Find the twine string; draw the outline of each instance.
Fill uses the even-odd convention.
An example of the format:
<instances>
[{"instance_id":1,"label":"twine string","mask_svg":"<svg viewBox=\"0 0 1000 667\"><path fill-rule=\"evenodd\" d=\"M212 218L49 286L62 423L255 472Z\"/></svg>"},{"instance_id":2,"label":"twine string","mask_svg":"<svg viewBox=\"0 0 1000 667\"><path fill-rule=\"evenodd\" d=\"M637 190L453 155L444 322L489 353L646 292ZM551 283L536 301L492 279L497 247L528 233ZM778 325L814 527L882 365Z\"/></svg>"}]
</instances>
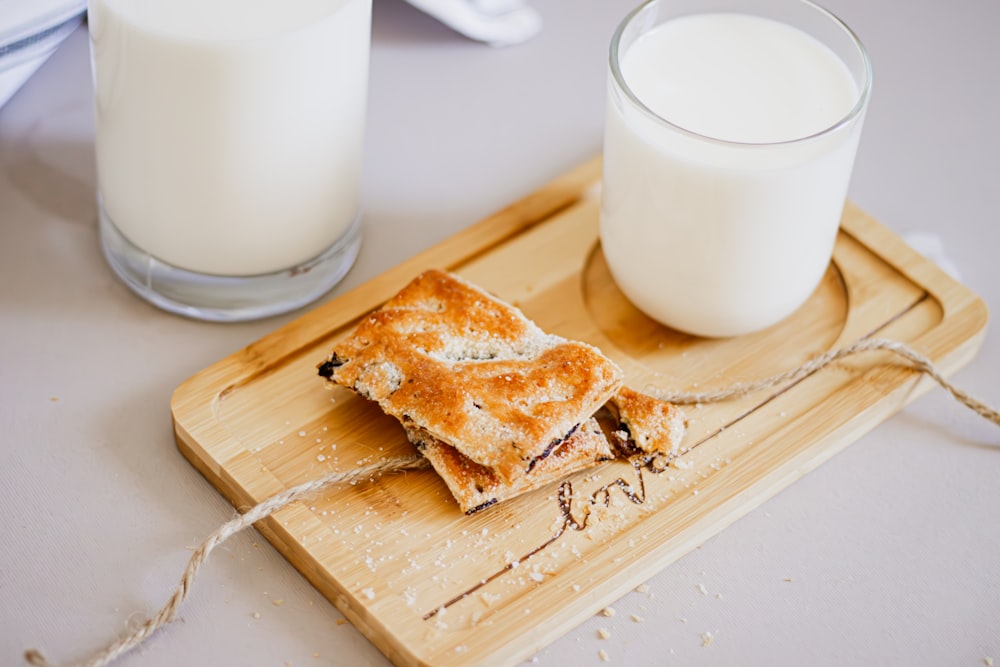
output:
<instances>
[{"instance_id":1,"label":"twine string","mask_svg":"<svg viewBox=\"0 0 1000 667\"><path fill-rule=\"evenodd\" d=\"M1000 413L948 381L928 358L903 343L883 338L863 338L847 346L830 351L812 358L796 368L755 381L730 385L725 389L701 392L668 392L655 387L646 387L648 391L660 399L677 404L715 403L748 395L760 390L798 381L844 358L864 352L879 350L889 351L909 362L910 367L927 375L948 392L958 401L985 419L1000 426Z\"/></svg>"},{"instance_id":2,"label":"twine string","mask_svg":"<svg viewBox=\"0 0 1000 667\"><path fill-rule=\"evenodd\" d=\"M110 644L85 661L74 663L72 667L101 667L110 663L145 641L159 629L174 620L180 606L189 594L199 570L213 550L235 534L292 503L309 497L331 486L343 484L356 484L363 481L372 481L386 474L410 470L419 470L429 466L428 460L419 455L388 459L349 470L332 472L318 478L287 489L250 508L247 512L225 523L201 543L191 556L179 583L166 603L153 615L132 631L129 635ZM55 667L36 649L28 649L24 656L27 663L35 667Z\"/></svg>"},{"instance_id":3,"label":"twine string","mask_svg":"<svg viewBox=\"0 0 1000 667\"><path fill-rule=\"evenodd\" d=\"M292 503L306 498L335 485L374 481L385 474L428 468L430 463L423 456L415 455L382 460L376 463L344 471L333 472L278 493L226 523L210 535L192 554L177 586L164 606L125 637L110 644L85 661L74 663L70 667L104 667L145 641L159 629L174 620L180 606L189 595L198 571L215 548L237 533ZM662 400L678 404L715 403L747 395L757 391L797 381L844 358L867 351L882 350L891 352L907 361L910 367L929 376L957 400L987 420L1000 426L1000 413L947 381L928 358L902 343L882 338L863 338L848 346L827 352L811 359L794 369L752 382L740 383L716 391L675 393L650 386L646 390ZM28 649L24 655L25 662L34 667L55 667L36 649Z\"/></svg>"}]
</instances>

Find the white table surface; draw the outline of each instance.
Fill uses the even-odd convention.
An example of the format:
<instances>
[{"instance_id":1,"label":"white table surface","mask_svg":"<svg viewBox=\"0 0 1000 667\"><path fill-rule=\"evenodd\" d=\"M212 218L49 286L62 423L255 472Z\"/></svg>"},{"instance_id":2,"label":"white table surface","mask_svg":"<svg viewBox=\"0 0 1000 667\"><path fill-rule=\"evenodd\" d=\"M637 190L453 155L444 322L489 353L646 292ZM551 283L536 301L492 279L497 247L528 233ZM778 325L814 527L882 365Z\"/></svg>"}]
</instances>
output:
<instances>
[{"instance_id":1,"label":"white table surface","mask_svg":"<svg viewBox=\"0 0 1000 667\"><path fill-rule=\"evenodd\" d=\"M174 448L168 405L172 391L184 379L298 315L239 325L204 324L163 313L132 295L106 268L97 245L91 92L86 33L81 28L0 112L0 630L0 664L17 665L27 647L41 647L53 661L85 657L164 602L195 546L234 511ZM602 648L612 664L982 665L1000 658L1000 431L935 390L648 582L648 591L619 599L614 619L594 617L536 654L538 665L598 665ZM606 43L630 3L622 0L536 0L546 25L537 39L515 48L495 49L465 40L399 0L376 0L366 170L366 240L359 262L331 298L526 194L599 152L603 117ZM1000 313L1000 5L994 0L832 0L828 5L858 31L875 61L875 91L851 191L852 199L899 234L919 230L938 235L969 286ZM121 665L386 665L386 659L254 531L247 531L213 554L177 621L123 661ZM992 329L975 361L953 377L958 384L995 405L1000 404L1000 334Z\"/></svg>"}]
</instances>

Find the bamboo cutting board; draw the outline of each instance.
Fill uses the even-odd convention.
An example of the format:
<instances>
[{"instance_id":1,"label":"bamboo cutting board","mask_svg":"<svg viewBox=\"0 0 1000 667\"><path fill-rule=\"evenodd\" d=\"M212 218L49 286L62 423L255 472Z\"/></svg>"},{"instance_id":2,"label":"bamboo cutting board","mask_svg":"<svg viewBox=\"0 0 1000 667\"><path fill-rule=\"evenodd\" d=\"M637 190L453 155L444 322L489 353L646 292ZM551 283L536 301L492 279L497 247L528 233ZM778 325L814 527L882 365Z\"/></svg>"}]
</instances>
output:
<instances>
[{"instance_id":1,"label":"bamboo cutting board","mask_svg":"<svg viewBox=\"0 0 1000 667\"><path fill-rule=\"evenodd\" d=\"M637 468L615 461L471 516L463 516L441 480L430 470L385 477L374 483L332 489L308 503L292 504L256 527L396 665L516 665L841 450L931 386L930 381L899 365L886 353L866 353L817 372L797 382L719 404L688 407L687 452L668 468ZM971 359L981 342L988 317L983 302L864 213L848 204L831 267L809 302L783 323L755 335L711 341L680 334L649 321L623 298L610 278L597 239L599 160L582 166L520 202L318 308L192 377L176 390L171 407L179 450L239 509L322 474L413 452L397 422L344 389L327 390L315 371L333 343L425 268L452 270L518 306L545 330L595 344L625 369L628 385L702 391L773 375L828 350L873 335L905 342L933 360L947 374Z\"/></svg>"}]
</instances>

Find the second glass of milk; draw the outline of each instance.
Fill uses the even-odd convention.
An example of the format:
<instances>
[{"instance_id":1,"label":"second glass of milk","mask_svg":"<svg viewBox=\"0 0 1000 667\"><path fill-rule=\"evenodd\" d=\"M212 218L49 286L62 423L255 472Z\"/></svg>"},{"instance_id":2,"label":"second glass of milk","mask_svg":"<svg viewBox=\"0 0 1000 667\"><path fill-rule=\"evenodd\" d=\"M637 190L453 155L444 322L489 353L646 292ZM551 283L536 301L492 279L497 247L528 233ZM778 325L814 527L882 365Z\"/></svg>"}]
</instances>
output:
<instances>
[{"instance_id":1,"label":"second glass of milk","mask_svg":"<svg viewBox=\"0 0 1000 667\"><path fill-rule=\"evenodd\" d=\"M360 246L360 182L370 47L371 0L88 0L88 12L96 101L96 146L102 247L110 265L129 287L157 306L196 318L214 320L248 320L288 311L318 298L342 278L354 262Z\"/></svg>"},{"instance_id":2,"label":"second glass of milk","mask_svg":"<svg viewBox=\"0 0 1000 667\"><path fill-rule=\"evenodd\" d=\"M871 87L871 67L867 53L852 31L831 13L805 0L650 0L627 16L611 40L600 233L603 252L617 286L639 309L667 326L700 336L732 336L763 329L790 315L811 295L827 269L838 230Z\"/></svg>"}]
</instances>

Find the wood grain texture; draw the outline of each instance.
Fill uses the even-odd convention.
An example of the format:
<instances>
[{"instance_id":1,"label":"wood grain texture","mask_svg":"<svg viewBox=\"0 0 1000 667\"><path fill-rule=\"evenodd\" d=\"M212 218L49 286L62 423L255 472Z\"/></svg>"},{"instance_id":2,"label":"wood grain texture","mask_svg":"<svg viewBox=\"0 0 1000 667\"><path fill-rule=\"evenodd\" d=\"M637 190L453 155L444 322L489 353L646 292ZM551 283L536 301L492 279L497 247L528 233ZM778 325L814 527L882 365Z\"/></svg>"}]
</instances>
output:
<instances>
[{"instance_id":1,"label":"wood grain texture","mask_svg":"<svg viewBox=\"0 0 1000 667\"><path fill-rule=\"evenodd\" d=\"M439 478L430 470L339 489L285 509L256 527L393 662L399 665L516 665L837 453L932 385L884 353L867 353L826 368L798 382L723 403L688 407L687 453L665 470L638 470L624 462L609 463L470 517L462 514ZM982 340L988 314L978 298L853 205L846 206L832 266L808 303L784 322L755 335L710 341L670 331L646 318L624 299L609 277L597 240L599 161L594 160L512 206L313 311L195 375L176 390L171 406L180 451L239 509L319 474L414 451L396 422L344 389L327 390L315 370L334 341L348 334L357 319L378 306L425 268L451 269L516 305L545 330L593 343L622 365L631 386L705 391L791 369L815 354L873 335L904 341L950 373L971 359Z\"/></svg>"}]
</instances>

